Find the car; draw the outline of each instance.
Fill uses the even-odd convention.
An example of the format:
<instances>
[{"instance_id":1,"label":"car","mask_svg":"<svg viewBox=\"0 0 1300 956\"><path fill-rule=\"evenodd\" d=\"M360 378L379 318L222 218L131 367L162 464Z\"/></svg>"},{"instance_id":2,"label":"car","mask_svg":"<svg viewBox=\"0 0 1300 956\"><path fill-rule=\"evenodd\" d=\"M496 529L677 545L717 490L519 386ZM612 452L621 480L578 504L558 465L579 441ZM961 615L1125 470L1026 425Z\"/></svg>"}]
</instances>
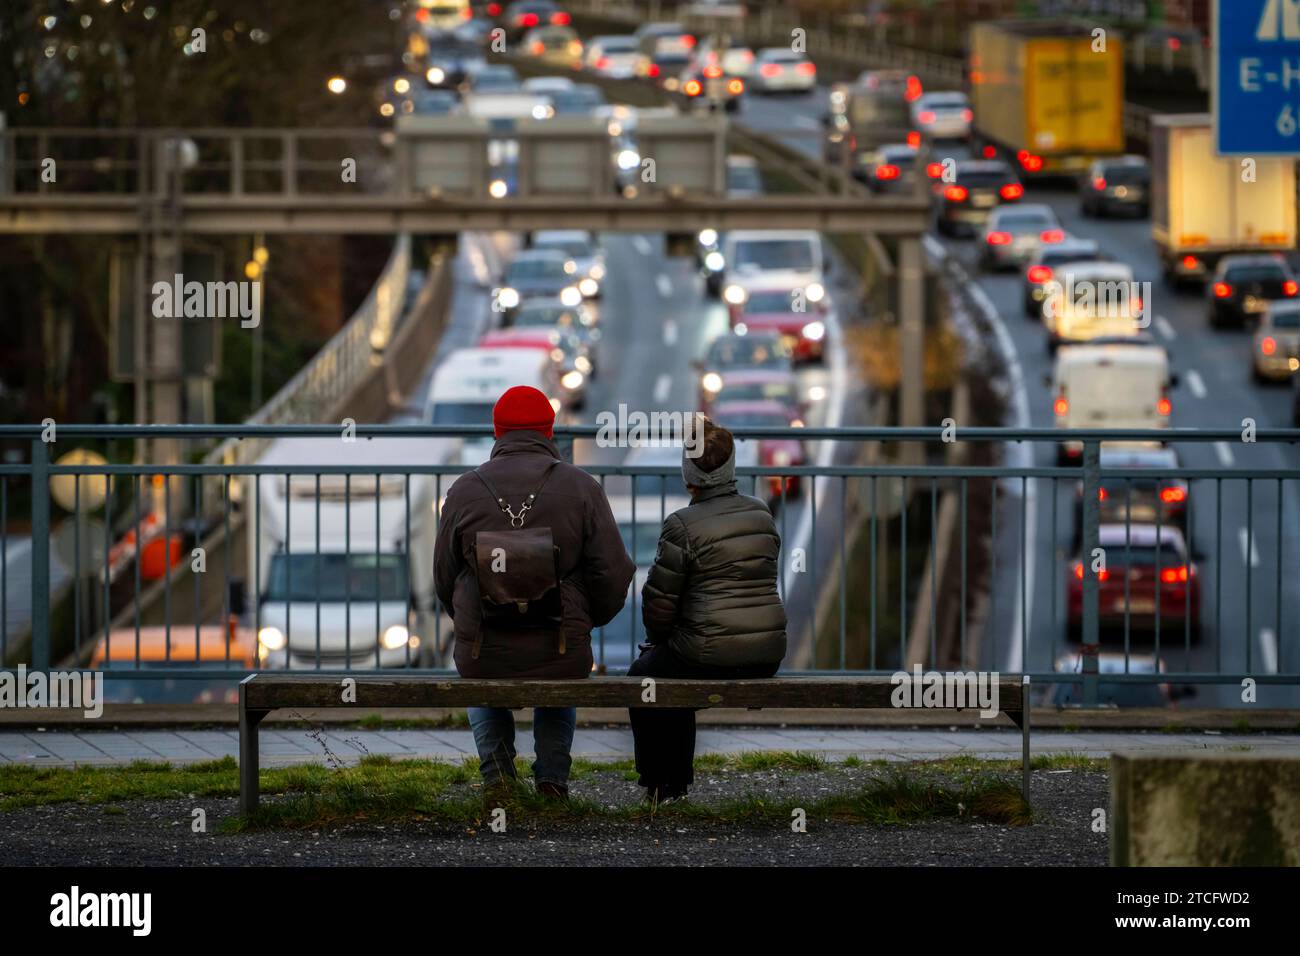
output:
<instances>
[{"instance_id":1,"label":"car","mask_svg":"<svg viewBox=\"0 0 1300 956\"><path fill-rule=\"evenodd\" d=\"M637 39L630 35L604 35L594 37L588 42L584 56L584 63L588 69L612 79L629 79L635 76L635 68L637 56Z\"/></svg>"},{"instance_id":2,"label":"car","mask_svg":"<svg viewBox=\"0 0 1300 956\"><path fill-rule=\"evenodd\" d=\"M493 330L482 336L478 344L479 349L533 349L546 352L554 365L559 388L558 395L565 408L576 410L585 406L591 364L585 357L581 341L574 332L557 327L534 327L515 327Z\"/></svg>"},{"instance_id":3,"label":"car","mask_svg":"<svg viewBox=\"0 0 1300 956\"><path fill-rule=\"evenodd\" d=\"M711 418L718 424L728 428L800 428L804 423L796 410L780 401L760 400L761 401L717 403L713 406ZM787 437L748 439L737 435L736 444L753 443L757 445L760 466L774 468L801 467L807 463L803 441ZM763 478L769 502L774 503L799 496L803 487L799 475L770 475Z\"/></svg>"},{"instance_id":4,"label":"car","mask_svg":"<svg viewBox=\"0 0 1300 956\"><path fill-rule=\"evenodd\" d=\"M489 64L483 63L474 65L467 69L461 88L462 94L514 93L520 91L522 87L517 73L513 67L505 64Z\"/></svg>"},{"instance_id":5,"label":"car","mask_svg":"<svg viewBox=\"0 0 1300 956\"><path fill-rule=\"evenodd\" d=\"M1163 681L1106 681L1105 675L1162 675L1167 672L1164 661L1154 655L1104 651L1097 655L1098 682L1096 689L1096 704L1105 707L1175 708L1179 699L1196 696L1193 685L1172 685ZM1047 705L1062 708L1085 706L1084 684L1080 680L1073 682L1052 682L1044 700ZM1083 675L1083 654L1068 653L1057 657L1054 668L1057 674Z\"/></svg>"},{"instance_id":6,"label":"car","mask_svg":"<svg viewBox=\"0 0 1300 956\"><path fill-rule=\"evenodd\" d=\"M1109 476L1104 474L1100 481L1098 508L1100 524L1137 524L1176 527L1186 535L1189 510L1190 486L1186 479L1178 477ZM1154 442L1103 442L1099 452L1099 465L1103 472L1114 470L1176 471L1180 467L1177 452L1171 447ZM1081 540L1083 484L1080 480L1076 487L1074 511L1076 550Z\"/></svg>"},{"instance_id":7,"label":"car","mask_svg":"<svg viewBox=\"0 0 1300 956\"><path fill-rule=\"evenodd\" d=\"M806 413L807 403L801 399L798 377L790 371L779 369L735 369L727 372L718 392L708 395L700 410L707 415L711 413L713 405L734 402L777 401L792 409L802 419Z\"/></svg>"},{"instance_id":8,"label":"car","mask_svg":"<svg viewBox=\"0 0 1300 956\"><path fill-rule=\"evenodd\" d=\"M825 296L826 259L820 234L812 230L735 230L726 235L722 250L724 266L711 283L710 290L719 289L724 300L730 304L740 304L748 288L779 287L791 290L801 289L807 303L819 303Z\"/></svg>"},{"instance_id":9,"label":"car","mask_svg":"<svg viewBox=\"0 0 1300 956\"><path fill-rule=\"evenodd\" d=\"M1008 164L995 160L960 160L953 163L951 182L944 180L945 164L937 161L929 163L926 171L932 182L932 187L936 197L936 228L943 236L975 235L977 230L987 222L990 214L994 209L1007 204L1018 203L1024 195L1024 188Z\"/></svg>"},{"instance_id":10,"label":"car","mask_svg":"<svg viewBox=\"0 0 1300 956\"><path fill-rule=\"evenodd\" d=\"M728 198L756 198L766 193L760 167L755 157L744 155L728 155L725 166L726 189ZM725 264L721 251L724 234L715 229L707 228L697 233L696 257L708 285L715 295L718 291L716 287Z\"/></svg>"},{"instance_id":11,"label":"car","mask_svg":"<svg viewBox=\"0 0 1300 956\"><path fill-rule=\"evenodd\" d=\"M712 401L712 397L722 390L729 372L737 369L778 371L793 375L793 356L788 346L774 333L741 334L730 332L713 338L703 358L692 364L699 373L699 405L703 407Z\"/></svg>"},{"instance_id":12,"label":"car","mask_svg":"<svg viewBox=\"0 0 1300 956\"><path fill-rule=\"evenodd\" d=\"M909 103L916 102L924 93L922 83L918 77L906 70L896 69L875 69L860 72L853 85L865 90L876 91L898 95Z\"/></svg>"},{"instance_id":13,"label":"car","mask_svg":"<svg viewBox=\"0 0 1300 956\"><path fill-rule=\"evenodd\" d=\"M1060 243L1042 248L1026 265L1023 278L1023 300L1025 315L1040 320L1043 314L1043 304L1046 299L1057 269L1064 269L1076 263L1100 261L1110 261L1100 251L1097 241L1067 235Z\"/></svg>"},{"instance_id":14,"label":"car","mask_svg":"<svg viewBox=\"0 0 1300 956\"><path fill-rule=\"evenodd\" d=\"M719 65L726 76L747 79L751 74L755 58L754 51L732 37L709 37L701 41L697 49L696 60L703 65Z\"/></svg>"},{"instance_id":15,"label":"car","mask_svg":"<svg viewBox=\"0 0 1300 956\"><path fill-rule=\"evenodd\" d=\"M1254 377L1260 381L1286 381L1300 368L1300 300L1285 299L1271 301L1265 311L1260 314L1259 324L1253 336L1252 351L1252 369Z\"/></svg>"},{"instance_id":16,"label":"car","mask_svg":"<svg viewBox=\"0 0 1300 956\"><path fill-rule=\"evenodd\" d=\"M576 284L576 264L563 252L553 249L520 251L507 267L503 279L503 285L494 292L494 310L511 317L524 298L539 296L557 296L567 305L578 305L582 300L582 295Z\"/></svg>"},{"instance_id":17,"label":"car","mask_svg":"<svg viewBox=\"0 0 1300 956\"><path fill-rule=\"evenodd\" d=\"M680 104L684 109L708 112L722 111L729 113L737 112L740 108L746 83L740 77L727 77L719 64L700 65L697 61L692 61L678 77L677 89Z\"/></svg>"},{"instance_id":18,"label":"car","mask_svg":"<svg viewBox=\"0 0 1300 956\"><path fill-rule=\"evenodd\" d=\"M604 94L598 87L585 83L576 85L566 90L554 92L549 95L556 116L593 116L607 104Z\"/></svg>"},{"instance_id":19,"label":"car","mask_svg":"<svg viewBox=\"0 0 1300 956\"><path fill-rule=\"evenodd\" d=\"M566 76L535 76L524 80L521 87L527 92L550 96L560 92L572 90L576 85L574 80Z\"/></svg>"},{"instance_id":20,"label":"car","mask_svg":"<svg viewBox=\"0 0 1300 956\"><path fill-rule=\"evenodd\" d=\"M565 333L572 333L580 345L579 355L586 361L575 361L573 366L593 380L598 376L599 362L599 344L602 334L595 316L584 304L569 307L556 297L536 297L523 300L514 315L510 328L555 328Z\"/></svg>"},{"instance_id":21,"label":"car","mask_svg":"<svg viewBox=\"0 0 1300 956\"><path fill-rule=\"evenodd\" d=\"M1207 286L1209 305L1209 323L1214 329L1229 326L1241 328L1267 310L1270 301L1296 298L1300 290L1295 275L1286 260L1280 256L1271 254L1227 255L1219 261L1211 281Z\"/></svg>"},{"instance_id":22,"label":"car","mask_svg":"<svg viewBox=\"0 0 1300 956\"><path fill-rule=\"evenodd\" d=\"M789 47L763 48L756 54L749 81L751 92L769 94L781 92L806 93L815 89L817 82L817 70L815 65L805 54L794 52Z\"/></svg>"},{"instance_id":23,"label":"car","mask_svg":"<svg viewBox=\"0 0 1300 956\"><path fill-rule=\"evenodd\" d=\"M958 91L939 91L923 94L911 103L911 113L913 126L926 141L953 140L966 140L970 138L973 112L966 94Z\"/></svg>"},{"instance_id":24,"label":"car","mask_svg":"<svg viewBox=\"0 0 1300 956\"><path fill-rule=\"evenodd\" d=\"M1018 204L998 207L990 214L983 233L981 263L985 269L995 270L1017 267L1036 255L1042 247L1056 244L1064 240L1065 233L1053 209L1045 204Z\"/></svg>"},{"instance_id":25,"label":"car","mask_svg":"<svg viewBox=\"0 0 1300 956\"><path fill-rule=\"evenodd\" d=\"M810 302L800 295L800 289L780 286L746 289L743 301L727 303L732 330L742 334L775 332L790 351L796 361L822 361L827 330L828 311L825 300Z\"/></svg>"},{"instance_id":26,"label":"car","mask_svg":"<svg viewBox=\"0 0 1300 956\"><path fill-rule=\"evenodd\" d=\"M520 47L524 52L549 64L576 69L580 68L582 64L583 45L577 33L569 26L550 25L531 29L521 38Z\"/></svg>"},{"instance_id":27,"label":"car","mask_svg":"<svg viewBox=\"0 0 1300 956\"><path fill-rule=\"evenodd\" d=\"M1105 217L1119 211L1131 212L1139 218L1147 217L1150 211L1149 202L1151 173L1149 163L1143 156L1127 155L1121 157L1094 161L1083 176L1079 186L1080 213L1085 216Z\"/></svg>"},{"instance_id":28,"label":"car","mask_svg":"<svg viewBox=\"0 0 1300 956\"><path fill-rule=\"evenodd\" d=\"M1049 353L1064 344L1085 344L1101 338L1133 336L1140 332L1144 324L1145 307L1131 267L1119 262L1088 261L1071 263L1058 268L1046 286L1046 297L1042 304L1043 323L1048 333Z\"/></svg>"},{"instance_id":29,"label":"car","mask_svg":"<svg viewBox=\"0 0 1300 956\"><path fill-rule=\"evenodd\" d=\"M680 74L690 65L696 46L696 37L676 22L653 22L641 25L634 35L638 42L635 70L636 76L650 80L672 93L678 88Z\"/></svg>"},{"instance_id":30,"label":"car","mask_svg":"<svg viewBox=\"0 0 1300 956\"><path fill-rule=\"evenodd\" d=\"M590 232L583 230L546 230L533 233L530 247L535 250L551 250L560 252L573 262L575 267L571 276L583 298L599 298L602 293L602 285L606 272L603 253Z\"/></svg>"},{"instance_id":31,"label":"car","mask_svg":"<svg viewBox=\"0 0 1300 956\"><path fill-rule=\"evenodd\" d=\"M463 84L471 67L471 61L459 53L438 51L429 53L425 61L425 81L431 89L456 90Z\"/></svg>"},{"instance_id":32,"label":"car","mask_svg":"<svg viewBox=\"0 0 1300 956\"><path fill-rule=\"evenodd\" d=\"M904 144L890 144L857 154L852 175L866 184L874 194L907 194L916 190L918 149Z\"/></svg>"},{"instance_id":33,"label":"car","mask_svg":"<svg viewBox=\"0 0 1300 956\"><path fill-rule=\"evenodd\" d=\"M571 15L563 11L551 0L519 0L506 7L501 20L506 32L506 39L512 42L516 41L529 30L545 25L562 26L571 26Z\"/></svg>"},{"instance_id":34,"label":"car","mask_svg":"<svg viewBox=\"0 0 1300 956\"><path fill-rule=\"evenodd\" d=\"M1149 525L1109 523L1099 526L1098 544L1104 553L1104 567L1097 568L1098 608L1102 637L1117 636L1122 639L1125 632L1149 634L1159 629L1165 640L1175 640L1187 633L1194 644L1200 640L1200 593L1197 567L1188 551L1183 533L1175 527ZM1067 624L1071 639L1078 640L1082 629L1084 576L1093 573L1094 557L1081 556L1070 563L1067 580Z\"/></svg>"},{"instance_id":35,"label":"car","mask_svg":"<svg viewBox=\"0 0 1300 956\"><path fill-rule=\"evenodd\" d=\"M644 55L638 62L638 75L669 92L674 92L679 88L681 72L689 66L691 59L689 54L670 51L663 51Z\"/></svg>"}]
</instances>

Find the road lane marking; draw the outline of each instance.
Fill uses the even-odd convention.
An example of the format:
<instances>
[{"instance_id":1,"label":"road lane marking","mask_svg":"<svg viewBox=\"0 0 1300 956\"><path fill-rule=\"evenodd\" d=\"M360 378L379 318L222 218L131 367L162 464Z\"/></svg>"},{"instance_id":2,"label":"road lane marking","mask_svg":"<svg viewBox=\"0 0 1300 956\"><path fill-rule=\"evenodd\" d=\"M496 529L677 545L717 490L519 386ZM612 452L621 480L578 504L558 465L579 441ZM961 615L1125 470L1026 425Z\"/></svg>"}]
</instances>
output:
<instances>
[{"instance_id":1,"label":"road lane marking","mask_svg":"<svg viewBox=\"0 0 1300 956\"><path fill-rule=\"evenodd\" d=\"M666 299L671 297L673 293L673 281L661 272L659 275L655 276L655 284L659 290L659 294Z\"/></svg>"},{"instance_id":2,"label":"road lane marking","mask_svg":"<svg viewBox=\"0 0 1300 956\"><path fill-rule=\"evenodd\" d=\"M1207 391L1205 384L1202 378L1196 370L1189 370L1186 375L1188 386L1195 397L1199 399L1206 397Z\"/></svg>"},{"instance_id":3,"label":"road lane marking","mask_svg":"<svg viewBox=\"0 0 1300 956\"><path fill-rule=\"evenodd\" d=\"M678 328L675 320L669 319L665 321L663 328L663 340L665 345L670 347L675 345L678 339Z\"/></svg>"},{"instance_id":4,"label":"road lane marking","mask_svg":"<svg viewBox=\"0 0 1300 956\"><path fill-rule=\"evenodd\" d=\"M643 255L650 255L652 252L652 248L648 240L643 236L638 235L633 237L632 241L637 251Z\"/></svg>"},{"instance_id":5,"label":"road lane marking","mask_svg":"<svg viewBox=\"0 0 1300 956\"><path fill-rule=\"evenodd\" d=\"M1248 562L1251 567L1258 567L1260 562L1258 551L1254 538L1250 535L1249 530L1245 527L1241 527L1238 532L1238 536L1243 558L1243 562Z\"/></svg>"},{"instance_id":6,"label":"road lane marking","mask_svg":"<svg viewBox=\"0 0 1300 956\"><path fill-rule=\"evenodd\" d=\"M1262 628L1259 632L1259 640L1261 652L1263 659L1263 668L1266 673L1272 674L1277 673L1278 661L1276 636L1273 630L1269 628Z\"/></svg>"},{"instance_id":7,"label":"road lane marking","mask_svg":"<svg viewBox=\"0 0 1300 956\"><path fill-rule=\"evenodd\" d=\"M1176 338L1176 332L1174 328L1167 318L1158 314L1155 318L1155 325L1160 334L1167 340L1172 340Z\"/></svg>"},{"instance_id":8,"label":"road lane marking","mask_svg":"<svg viewBox=\"0 0 1300 956\"><path fill-rule=\"evenodd\" d=\"M1225 467L1232 467L1235 463L1235 458L1230 446L1227 442L1219 441L1214 443L1215 451L1221 464Z\"/></svg>"},{"instance_id":9,"label":"road lane marking","mask_svg":"<svg viewBox=\"0 0 1300 956\"><path fill-rule=\"evenodd\" d=\"M667 401L671 387L672 379L670 375L666 373L661 373L656 380L653 391L653 398L656 405L662 405Z\"/></svg>"}]
</instances>

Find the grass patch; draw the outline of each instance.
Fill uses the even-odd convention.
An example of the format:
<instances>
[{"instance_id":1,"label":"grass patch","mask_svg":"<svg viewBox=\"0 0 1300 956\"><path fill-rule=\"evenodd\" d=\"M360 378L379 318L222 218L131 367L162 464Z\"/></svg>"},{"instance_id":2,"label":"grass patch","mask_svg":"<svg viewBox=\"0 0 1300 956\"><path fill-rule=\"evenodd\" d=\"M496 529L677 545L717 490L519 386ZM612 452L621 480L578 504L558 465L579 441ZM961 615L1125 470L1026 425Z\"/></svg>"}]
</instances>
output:
<instances>
[{"instance_id":1,"label":"grass patch","mask_svg":"<svg viewBox=\"0 0 1300 956\"><path fill-rule=\"evenodd\" d=\"M1244 718L1240 718L1233 721L1232 728L1233 732L1238 733L1249 733L1253 731L1248 720Z\"/></svg>"}]
</instances>

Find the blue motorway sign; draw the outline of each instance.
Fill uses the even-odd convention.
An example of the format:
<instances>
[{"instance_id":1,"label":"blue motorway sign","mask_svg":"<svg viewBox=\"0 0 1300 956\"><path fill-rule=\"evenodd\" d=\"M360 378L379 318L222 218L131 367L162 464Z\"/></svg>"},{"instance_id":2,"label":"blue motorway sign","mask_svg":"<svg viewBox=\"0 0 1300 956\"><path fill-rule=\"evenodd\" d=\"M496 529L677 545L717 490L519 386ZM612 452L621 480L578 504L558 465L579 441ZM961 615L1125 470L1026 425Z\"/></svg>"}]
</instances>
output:
<instances>
[{"instance_id":1,"label":"blue motorway sign","mask_svg":"<svg viewBox=\"0 0 1300 956\"><path fill-rule=\"evenodd\" d=\"M1232 155L1300 154L1300 0L1215 0L1212 27L1213 74L1212 97L1217 152Z\"/></svg>"}]
</instances>

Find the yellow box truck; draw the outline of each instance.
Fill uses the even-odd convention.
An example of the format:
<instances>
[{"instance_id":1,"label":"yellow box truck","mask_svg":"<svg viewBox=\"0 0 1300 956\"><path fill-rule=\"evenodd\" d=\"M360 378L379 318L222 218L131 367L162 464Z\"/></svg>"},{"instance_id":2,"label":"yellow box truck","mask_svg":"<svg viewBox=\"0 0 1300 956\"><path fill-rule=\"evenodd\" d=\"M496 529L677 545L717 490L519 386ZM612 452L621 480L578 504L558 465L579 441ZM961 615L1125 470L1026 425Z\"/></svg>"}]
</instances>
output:
<instances>
[{"instance_id":1,"label":"yellow box truck","mask_svg":"<svg viewBox=\"0 0 1300 956\"><path fill-rule=\"evenodd\" d=\"M1216 155L1210 114L1176 114L1151 117L1151 201L1153 238L1160 254L1167 281L1205 280L1222 256L1229 253L1286 252L1296 244L1296 170L1294 158L1275 156L1244 157Z\"/></svg>"},{"instance_id":2,"label":"yellow box truck","mask_svg":"<svg viewBox=\"0 0 1300 956\"><path fill-rule=\"evenodd\" d=\"M1124 57L1121 39L1115 30L1097 38L1086 27L1035 21L978 22L972 26L968 78L977 139L1006 153L1022 177L1078 175L1096 158L1123 153Z\"/></svg>"}]
</instances>

